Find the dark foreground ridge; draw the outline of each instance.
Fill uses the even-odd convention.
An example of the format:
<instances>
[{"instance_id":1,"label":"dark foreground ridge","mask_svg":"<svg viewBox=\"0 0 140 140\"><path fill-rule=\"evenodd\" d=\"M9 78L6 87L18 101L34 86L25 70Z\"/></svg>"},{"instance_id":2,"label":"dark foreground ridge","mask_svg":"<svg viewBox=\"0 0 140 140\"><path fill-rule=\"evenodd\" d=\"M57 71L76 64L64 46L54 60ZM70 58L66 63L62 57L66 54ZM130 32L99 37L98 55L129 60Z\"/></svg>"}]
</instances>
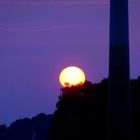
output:
<instances>
[{"instance_id":1,"label":"dark foreground ridge","mask_svg":"<svg viewBox=\"0 0 140 140\"><path fill-rule=\"evenodd\" d=\"M52 129L49 132L48 139L46 140L82 140L80 139L89 140L108 140L107 135L108 125L107 116L108 112L107 108L108 98L108 81L109 80L105 79L100 83L96 84L92 84L92 83L87 81L81 86L76 86L68 88L65 88L61 89L61 94L58 101L57 106L56 104L57 109L54 114L53 121ZM140 140L140 108L139 110L140 104L140 77L136 80L131 80L131 85L132 113L132 122L133 140Z\"/></svg>"},{"instance_id":2,"label":"dark foreground ridge","mask_svg":"<svg viewBox=\"0 0 140 140\"><path fill-rule=\"evenodd\" d=\"M31 119L28 118L17 120L14 122L8 127L7 127L4 125L0 125L0 140L45 140L47 136L48 129L50 129L52 117L52 115L47 115L43 113L40 114L36 116Z\"/></svg>"},{"instance_id":3,"label":"dark foreground ridge","mask_svg":"<svg viewBox=\"0 0 140 140\"><path fill-rule=\"evenodd\" d=\"M61 89L61 93L59 97L59 100L56 106L56 110L53 115L46 115L43 113L36 116L31 119L27 118L18 120L13 123L8 127L4 125L0 125L0 140L82 140L80 139L89 140L106 140L107 128L107 107L108 81L109 80L105 79L101 82L96 84L92 84L92 83L87 81L81 86L76 86L69 88L65 88ZM140 140L140 83L140 77L135 80L131 80L132 105L132 122L133 140Z\"/></svg>"}]
</instances>

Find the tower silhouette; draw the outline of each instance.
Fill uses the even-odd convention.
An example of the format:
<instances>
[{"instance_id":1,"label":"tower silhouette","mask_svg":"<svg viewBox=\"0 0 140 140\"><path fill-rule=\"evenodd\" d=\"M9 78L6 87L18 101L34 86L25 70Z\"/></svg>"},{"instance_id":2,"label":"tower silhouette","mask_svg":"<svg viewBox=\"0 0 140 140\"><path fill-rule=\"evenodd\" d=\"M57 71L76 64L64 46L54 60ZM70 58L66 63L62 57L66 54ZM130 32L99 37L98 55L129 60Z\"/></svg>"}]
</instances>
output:
<instances>
[{"instance_id":1,"label":"tower silhouette","mask_svg":"<svg viewBox=\"0 0 140 140\"><path fill-rule=\"evenodd\" d=\"M110 0L110 39L109 66L109 87L108 114L108 118L109 136L109 140L130 140L131 138L131 131L130 120L131 120L130 116L131 110L130 83L129 74L130 76L129 67L129 37L128 16L128 0Z\"/></svg>"}]
</instances>

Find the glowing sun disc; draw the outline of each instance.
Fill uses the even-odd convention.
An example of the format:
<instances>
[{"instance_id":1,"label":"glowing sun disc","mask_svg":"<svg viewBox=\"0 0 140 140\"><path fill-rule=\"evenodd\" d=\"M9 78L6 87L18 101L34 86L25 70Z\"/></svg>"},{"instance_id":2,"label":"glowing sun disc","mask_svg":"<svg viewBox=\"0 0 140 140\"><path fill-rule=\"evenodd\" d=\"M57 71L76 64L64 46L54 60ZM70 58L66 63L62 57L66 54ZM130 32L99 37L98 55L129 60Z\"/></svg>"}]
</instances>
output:
<instances>
[{"instance_id":1,"label":"glowing sun disc","mask_svg":"<svg viewBox=\"0 0 140 140\"><path fill-rule=\"evenodd\" d=\"M59 79L60 82L63 87L67 87L83 84L85 82L86 78L84 73L80 68L73 66L69 66L71 67L68 67L62 70L60 74Z\"/></svg>"}]
</instances>

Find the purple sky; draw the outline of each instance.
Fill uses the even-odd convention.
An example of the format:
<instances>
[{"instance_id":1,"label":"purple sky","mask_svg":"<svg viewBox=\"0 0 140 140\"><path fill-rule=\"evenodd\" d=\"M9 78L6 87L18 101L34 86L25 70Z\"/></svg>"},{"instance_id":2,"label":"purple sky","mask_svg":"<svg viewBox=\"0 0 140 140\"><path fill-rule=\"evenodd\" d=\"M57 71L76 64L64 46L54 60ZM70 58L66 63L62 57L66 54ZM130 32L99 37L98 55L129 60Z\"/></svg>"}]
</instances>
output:
<instances>
[{"instance_id":1,"label":"purple sky","mask_svg":"<svg viewBox=\"0 0 140 140\"><path fill-rule=\"evenodd\" d=\"M50 113L54 112L59 92L60 86L58 78L61 69L71 65L75 65L81 68L85 71L88 81L97 82L108 76L108 72L109 26L109 0L32 0L0 0L0 124L3 123L9 124L16 119L27 117L31 117L41 112ZM136 78L140 73L140 0L130 0L130 46L131 74L131 78Z\"/></svg>"}]
</instances>

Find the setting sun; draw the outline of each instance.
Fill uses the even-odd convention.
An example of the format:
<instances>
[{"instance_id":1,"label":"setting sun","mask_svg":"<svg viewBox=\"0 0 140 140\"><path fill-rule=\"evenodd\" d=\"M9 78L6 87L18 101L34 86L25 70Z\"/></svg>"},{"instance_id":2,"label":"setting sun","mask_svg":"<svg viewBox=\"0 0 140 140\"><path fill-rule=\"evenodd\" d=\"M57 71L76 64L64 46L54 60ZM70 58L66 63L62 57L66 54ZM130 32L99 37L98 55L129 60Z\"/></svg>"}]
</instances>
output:
<instances>
[{"instance_id":1,"label":"setting sun","mask_svg":"<svg viewBox=\"0 0 140 140\"><path fill-rule=\"evenodd\" d=\"M85 75L83 71L79 68L74 66L69 66L71 67L68 67L62 70L59 77L60 82L63 87L67 87L83 84L84 83L86 78L85 79Z\"/></svg>"}]
</instances>

